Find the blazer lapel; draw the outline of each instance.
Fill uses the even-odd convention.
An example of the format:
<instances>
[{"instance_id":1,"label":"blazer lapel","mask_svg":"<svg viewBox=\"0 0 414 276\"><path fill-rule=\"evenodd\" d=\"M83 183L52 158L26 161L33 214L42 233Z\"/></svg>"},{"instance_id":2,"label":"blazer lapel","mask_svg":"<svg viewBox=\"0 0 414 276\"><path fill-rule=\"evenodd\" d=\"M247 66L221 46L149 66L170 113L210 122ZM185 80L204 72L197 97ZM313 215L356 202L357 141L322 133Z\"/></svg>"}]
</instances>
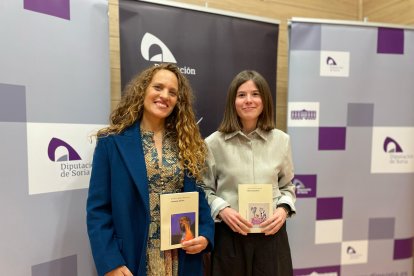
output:
<instances>
[{"instance_id":1,"label":"blazer lapel","mask_svg":"<svg viewBox=\"0 0 414 276\"><path fill-rule=\"evenodd\" d=\"M139 126L139 122L135 122L134 125L125 130L122 134L114 136L114 139L119 150L132 177L140 195L142 199L145 204L147 214L149 214L149 196L148 183L145 160L143 151L142 146L142 141Z\"/></svg>"}]
</instances>

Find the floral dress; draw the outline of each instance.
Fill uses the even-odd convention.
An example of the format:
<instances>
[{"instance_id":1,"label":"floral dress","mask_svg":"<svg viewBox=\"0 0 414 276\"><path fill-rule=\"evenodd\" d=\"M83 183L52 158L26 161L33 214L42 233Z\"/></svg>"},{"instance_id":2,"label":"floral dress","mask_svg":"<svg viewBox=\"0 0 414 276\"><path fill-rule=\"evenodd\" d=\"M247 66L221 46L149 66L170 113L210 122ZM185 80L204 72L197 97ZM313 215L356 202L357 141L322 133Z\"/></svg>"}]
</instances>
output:
<instances>
[{"instance_id":1,"label":"floral dress","mask_svg":"<svg viewBox=\"0 0 414 276\"><path fill-rule=\"evenodd\" d=\"M159 165L159 160L153 136L153 132L141 129L141 133L149 186L150 223L149 228L149 232L146 255L147 259L147 276L158 276L163 275L174 276L178 276L178 249L162 251L160 249L160 194L182 192L184 175L178 159L178 148L175 142L175 137L170 133L164 134L162 145L162 166Z\"/></svg>"}]
</instances>

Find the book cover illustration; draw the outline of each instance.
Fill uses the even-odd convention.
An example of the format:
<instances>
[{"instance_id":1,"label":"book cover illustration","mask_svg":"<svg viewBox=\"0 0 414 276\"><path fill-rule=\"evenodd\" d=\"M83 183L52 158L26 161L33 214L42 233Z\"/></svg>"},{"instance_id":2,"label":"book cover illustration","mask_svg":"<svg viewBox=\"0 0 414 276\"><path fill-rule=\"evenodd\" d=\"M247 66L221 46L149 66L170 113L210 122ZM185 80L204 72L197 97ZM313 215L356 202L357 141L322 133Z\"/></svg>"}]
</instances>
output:
<instances>
[{"instance_id":1,"label":"book cover illustration","mask_svg":"<svg viewBox=\"0 0 414 276\"><path fill-rule=\"evenodd\" d=\"M184 241L190 240L198 236L198 192L187 192L185 193L177 193L160 195L160 199L161 235L161 250L168 250L182 247L181 243Z\"/></svg>"},{"instance_id":2,"label":"book cover illustration","mask_svg":"<svg viewBox=\"0 0 414 276\"><path fill-rule=\"evenodd\" d=\"M273 202L272 189L272 184L238 184L239 204L239 213L247 220L253 224L253 226L250 230L250 233L261 233L262 230L259 226L260 224L273 215L272 202Z\"/></svg>"}]
</instances>

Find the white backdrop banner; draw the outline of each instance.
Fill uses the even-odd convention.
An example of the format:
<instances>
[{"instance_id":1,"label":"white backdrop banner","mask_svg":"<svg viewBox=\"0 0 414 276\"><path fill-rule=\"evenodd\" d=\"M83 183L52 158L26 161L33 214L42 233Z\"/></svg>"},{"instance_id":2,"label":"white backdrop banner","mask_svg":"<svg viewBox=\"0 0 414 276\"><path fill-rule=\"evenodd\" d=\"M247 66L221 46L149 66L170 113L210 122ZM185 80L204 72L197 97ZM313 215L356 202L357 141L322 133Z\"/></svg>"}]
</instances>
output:
<instances>
[{"instance_id":1,"label":"white backdrop banner","mask_svg":"<svg viewBox=\"0 0 414 276\"><path fill-rule=\"evenodd\" d=\"M412 275L414 223L414 141L414 30L405 28L355 25L357 24L315 22L292 20L290 27L288 115L288 131L291 136L295 164L298 214L290 223L289 228L295 271L295 275L354 275L363 276L386 275Z\"/></svg>"},{"instance_id":2,"label":"white backdrop banner","mask_svg":"<svg viewBox=\"0 0 414 276\"><path fill-rule=\"evenodd\" d=\"M0 216L2 220L0 230L0 275L37 276L81 276L96 275L86 230L86 200L92 154L95 144L91 136L98 129L107 124L110 108L109 51L108 47L109 35L108 0L56 0L50 1L28 0L2 0L0 4L0 131Z\"/></svg>"}]
</instances>

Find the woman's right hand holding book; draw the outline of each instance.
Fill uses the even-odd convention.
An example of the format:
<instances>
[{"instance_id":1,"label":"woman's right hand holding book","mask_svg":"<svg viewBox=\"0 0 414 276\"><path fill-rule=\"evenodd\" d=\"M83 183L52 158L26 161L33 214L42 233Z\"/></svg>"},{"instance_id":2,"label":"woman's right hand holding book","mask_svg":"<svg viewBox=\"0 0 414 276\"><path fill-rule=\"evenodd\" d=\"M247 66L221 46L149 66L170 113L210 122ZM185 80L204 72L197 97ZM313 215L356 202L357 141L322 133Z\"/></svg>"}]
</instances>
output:
<instances>
[{"instance_id":1,"label":"woman's right hand holding book","mask_svg":"<svg viewBox=\"0 0 414 276\"><path fill-rule=\"evenodd\" d=\"M226 207L219 212L219 218L223 220L233 231L243 235L247 235L250 231L250 228L254 226L248 221L241 216L238 212L230 207Z\"/></svg>"}]
</instances>

